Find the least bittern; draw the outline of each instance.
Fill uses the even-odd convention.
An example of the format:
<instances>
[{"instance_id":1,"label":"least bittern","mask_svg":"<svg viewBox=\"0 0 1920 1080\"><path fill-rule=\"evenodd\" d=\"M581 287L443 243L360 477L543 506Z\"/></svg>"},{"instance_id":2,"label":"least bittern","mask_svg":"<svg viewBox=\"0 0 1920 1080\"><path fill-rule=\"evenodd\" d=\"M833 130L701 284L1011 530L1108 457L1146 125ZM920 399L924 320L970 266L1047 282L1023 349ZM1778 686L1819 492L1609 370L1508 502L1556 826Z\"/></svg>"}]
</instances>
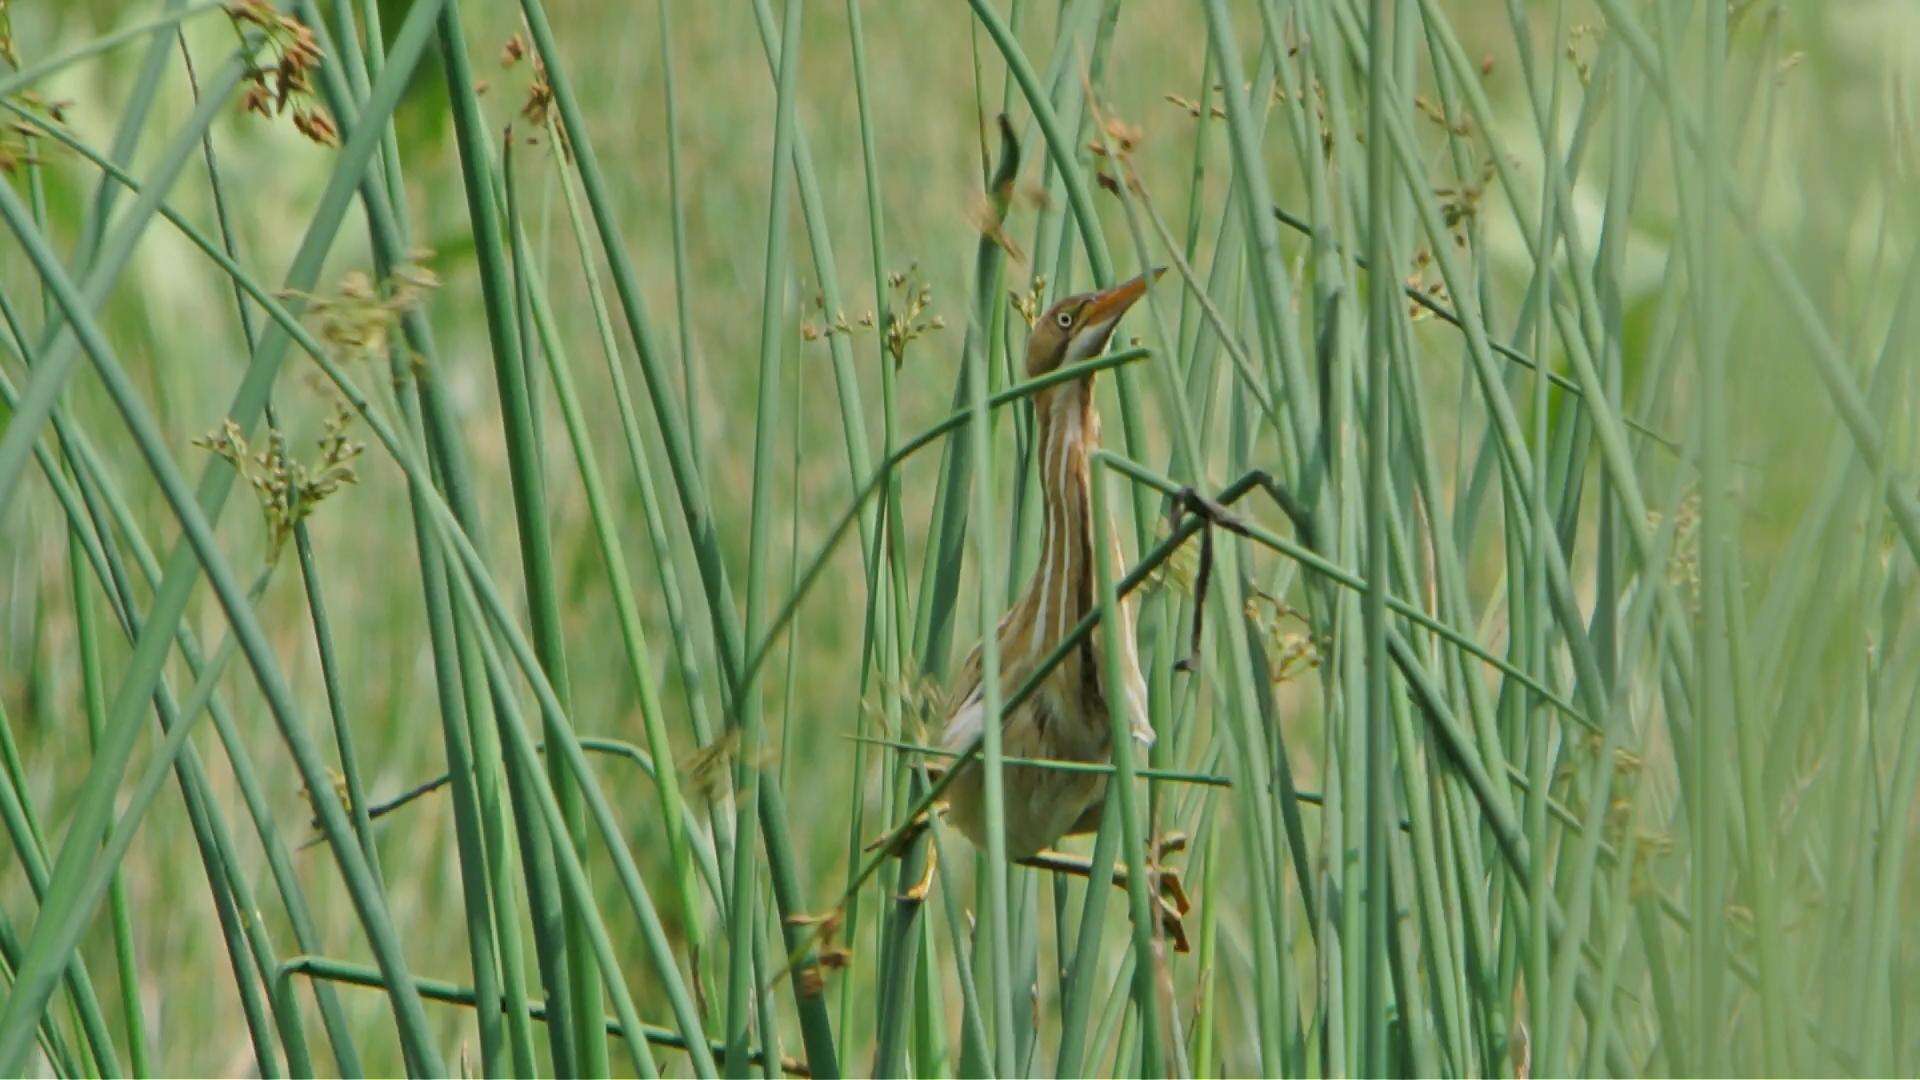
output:
<instances>
[{"instance_id":1,"label":"least bittern","mask_svg":"<svg viewBox=\"0 0 1920 1080\"><path fill-rule=\"evenodd\" d=\"M1101 436L1090 375L1039 391L1034 398L1039 489L1044 510L1043 536L1038 565L1024 591L996 627L1002 691L1020 686L1097 603L1092 546L1096 536L1091 499L1089 459ZM1120 687L1110 686L1094 639L1086 639L1046 676L1039 689L1002 720L1002 750L1009 757L1087 762L1107 762L1111 754L1110 702L1117 695L1135 740L1144 748L1155 741L1134 639L1132 604L1123 598L1118 611L1122 677ZM1011 764L1004 767L1004 830L1008 857L1051 869L1084 872L1084 863L1046 850L1063 836L1094 831L1099 826L1106 786L1104 774ZM1157 271L1101 291L1067 297L1054 304L1034 326L1027 347L1026 374L1034 378L1103 351L1121 317L1144 293ZM985 713L980 649L976 646L954 683L943 747L962 753L980 737ZM981 764L977 759L965 765L948 790L949 819L979 848L987 845ZM1163 876L1164 890L1181 910L1186 902L1176 880ZM1125 565L1111 528L1103 531L1114 546L1113 566ZM1177 917L1168 925L1179 941Z\"/></svg>"}]
</instances>

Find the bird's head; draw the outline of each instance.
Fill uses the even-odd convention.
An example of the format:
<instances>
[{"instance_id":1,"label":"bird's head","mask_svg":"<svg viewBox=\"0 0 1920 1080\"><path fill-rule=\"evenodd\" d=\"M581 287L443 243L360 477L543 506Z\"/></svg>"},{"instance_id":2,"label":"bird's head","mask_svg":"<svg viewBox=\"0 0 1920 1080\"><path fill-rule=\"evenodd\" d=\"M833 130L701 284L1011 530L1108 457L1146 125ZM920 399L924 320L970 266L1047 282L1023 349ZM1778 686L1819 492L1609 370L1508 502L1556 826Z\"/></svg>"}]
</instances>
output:
<instances>
[{"instance_id":1,"label":"bird's head","mask_svg":"<svg viewBox=\"0 0 1920 1080\"><path fill-rule=\"evenodd\" d=\"M1043 375L1063 365L1085 360L1100 353L1104 349L1121 317L1145 292L1149 285L1165 271L1160 267L1105 290L1068 296L1055 303L1035 324L1028 344L1027 373L1030 378Z\"/></svg>"}]
</instances>

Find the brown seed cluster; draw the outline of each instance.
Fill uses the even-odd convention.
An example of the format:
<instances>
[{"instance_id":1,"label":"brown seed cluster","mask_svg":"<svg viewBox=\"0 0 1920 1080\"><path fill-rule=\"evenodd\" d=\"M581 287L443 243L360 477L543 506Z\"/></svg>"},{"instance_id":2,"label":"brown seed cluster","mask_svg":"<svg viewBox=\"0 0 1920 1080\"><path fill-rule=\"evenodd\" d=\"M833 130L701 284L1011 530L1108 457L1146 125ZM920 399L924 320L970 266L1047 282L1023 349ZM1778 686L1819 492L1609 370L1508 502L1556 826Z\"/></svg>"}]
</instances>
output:
<instances>
[{"instance_id":1,"label":"brown seed cluster","mask_svg":"<svg viewBox=\"0 0 1920 1080\"><path fill-rule=\"evenodd\" d=\"M916 263L906 271L888 274L888 288L895 298L890 305L885 334L885 346L895 359L896 369L904 359L905 347L916 339L946 327L943 316L926 314L931 302L931 289L920 277ZM811 300L819 321L804 318L799 327L802 341L813 342L839 335L851 335L856 328L874 329L879 321L870 309L851 319L842 308L828 313L823 295L816 293Z\"/></svg>"},{"instance_id":2,"label":"brown seed cluster","mask_svg":"<svg viewBox=\"0 0 1920 1080\"><path fill-rule=\"evenodd\" d=\"M1656 895L1659 887L1655 864L1672 855L1677 848L1677 841L1668 833L1642 830L1635 834L1632 863L1630 870L1630 895L1636 899Z\"/></svg>"},{"instance_id":3,"label":"brown seed cluster","mask_svg":"<svg viewBox=\"0 0 1920 1080\"><path fill-rule=\"evenodd\" d=\"M1185 111L1194 119L1200 118L1202 109L1200 103L1194 100L1175 93L1167 93L1162 96L1166 101ZM1224 108L1218 105L1210 105L1209 111L1212 118L1219 119L1225 119L1227 114Z\"/></svg>"},{"instance_id":4,"label":"brown seed cluster","mask_svg":"<svg viewBox=\"0 0 1920 1080\"><path fill-rule=\"evenodd\" d=\"M856 323L862 327L873 327L875 320L872 312L865 312L855 321L850 321L843 309L837 309L830 314L827 310L824 296L816 291L812 301L812 306L822 321L803 320L800 326L801 337L804 341L811 342L838 335L852 335Z\"/></svg>"},{"instance_id":5,"label":"brown seed cluster","mask_svg":"<svg viewBox=\"0 0 1920 1080\"><path fill-rule=\"evenodd\" d=\"M530 48L523 33L515 32L502 46L499 61L502 70L512 69L524 61L529 63L530 77L518 115L533 126L537 133L526 135L525 142L530 145L538 145L537 131L544 129L566 159L572 157L564 126L560 124L554 108L555 99L548 71L540 55Z\"/></svg>"},{"instance_id":6,"label":"brown seed cluster","mask_svg":"<svg viewBox=\"0 0 1920 1080\"><path fill-rule=\"evenodd\" d=\"M1102 188L1116 195L1122 195L1121 186L1123 182L1128 190L1140 195L1144 191L1133 163L1133 153L1145 139L1146 133L1143 127L1129 123L1112 113L1103 111L1100 105L1089 97L1101 134L1088 145L1092 153L1117 167L1119 176L1102 169L1097 170L1096 179Z\"/></svg>"},{"instance_id":7,"label":"brown seed cluster","mask_svg":"<svg viewBox=\"0 0 1920 1080\"><path fill-rule=\"evenodd\" d=\"M250 28L259 33L274 61L272 65L252 64L246 74L247 87L242 98L243 109L269 119L289 113L294 127L309 140L324 146L338 146L339 132L330 115L316 98L310 77L324 59L313 30L297 19L279 12L266 0L233 0L224 9L244 39Z\"/></svg>"},{"instance_id":8,"label":"brown seed cluster","mask_svg":"<svg viewBox=\"0 0 1920 1080\"><path fill-rule=\"evenodd\" d=\"M1590 59L1581 52L1583 48L1590 52L1597 50L1603 28L1587 23L1578 23L1571 27L1564 53L1573 68L1582 87L1590 87L1593 79L1593 69Z\"/></svg>"},{"instance_id":9,"label":"brown seed cluster","mask_svg":"<svg viewBox=\"0 0 1920 1080\"><path fill-rule=\"evenodd\" d=\"M1426 297L1436 303L1444 304L1450 301L1443 280L1426 281L1426 274L1432 268L1433 260L1432 253L1423 247L1415 251L1413 262L1413 272L1403 280L1404 287L1413 293ZM1433 309L1417 301L1409 301L1409 320L1415 322L1433 316ZM1456 242L1463 242L1456 233Z\"/></svg>"},{"instance_id":10,"label":"brown seed cluster","mask_svg":"<svg viewBox=\"0 0 1920 1080\"><path fill-rule=\"evenodd\" d=\"M1450 116L1442 105L1423 95L1415 94L1413 101L1416 109L1429 121L1454 135L1464 137L1469 136L1472 131L1472 125L1466 118Z\"/></svg>"},{"instance_id":11,"label":"brown seed cluster","mask_svg":"<svg viewBox=\"0 0 1920 1080\"><path fill-rule=\"evenodd\" d=\"M358 481L352 462L364 452L364 444L350 440L346 435L355 414L342 401L328 419L318 444L319 454L310 465L291 457L285 433L269 427L265 447L252 448L237 424L228 418L218 430L195 440L193 444L228 461L256 493L267 529L270 552L278 552L297 524L309 517L320 503L344 486Z\"/></svg>"},{"instance_id":12,"label":"brown seed cluster","mask_svg":"<svg viewBox=\"0 0 1920 1080\"><path fill-rule=\"evenodd\" d=\"M1322 665L1323 654L1303 613L1275 597L1260 593L1247 601L1246 614L1263 638L1268 659L1269 680L1276 686L1292 681Z\"/></svg>"},{"instance_id":13,"label":"brown seed cluster","mask_svg":"<svg viewBox=\"0 0 1920 1080\"><path fill-rule=\"evenodd\" d=\"M1702 586L1700 563L1700 522L1702 499L1701 493L1695 489L1681 499L1676 509L1667 576L1668 582L1678 593L1689 610L1697 613L1700 609ZM1650 527L1659 528L1664 518L1659 511L1647 511L1647 522Z\"/></svg>"},{"instance_id":14,"label":"brown seed cluster","mask_svg":"<svg viewBox=\"0 0 1920 1080\"><path fill-rule=\"evenodd\" d=\"M528 51L524 36L516 31L503 45L500 57L500 64L502 68L511 68L527 57Z\"/></svg>"},{"instance_id":15,"label":"brown seed cluster","mask_svg":"<svg viewBox=\"0 0 1920 1080\"><path fill-rule=\"evenodd\" d=\"M1616 746L1611 753L1611 770L1613 774L1609 797L1601 824L1604 838L1617 849L1624 849L1635 821L1637 787L1645 769L1645 759L1639 752L1623 746ZM1605 739L1601 732L1582 728L1580 735L1570 742L1571 754L1554 772L1553 786L1562 790L1571 804L1577 792L1577 778L1591 768L1596 757L1605 751ZM1590 803L1585 807L1572 811L1581 821L1591 809Z\"/></svg>"},{"instance_id":16,"label":"brown seed cluster","mask_svg":"<svg viewBox=\"0 0 1920 1080\"><path fill-rule=\"evenodd\" d=\"M29 138L13 130L0 131L0 174L12 175L23 166L31 166L38 162Z\"/></svg>"},{"instance_id":17,"label":"brown seed cluster","mask_svg":"<svg viewBox=\"0 0 1920 1080\"><path fill-rule=\"evenodd\" d=\"M1015 290L1009 290L1010 304L1031 331L1043 310L1043 303L1046 296L1047 278L1043 275L1035 275L1025 293Z\"/></svg>"},{"instance_id":18,"label":"brown seed cluster","mask_svg":"<svg viewBox=\"0 0 1920 1080\"><path fill-rule=\"evenodd\" d=\"M534 75L529 84L527 95L520 111L522 117L538 125L545 126L549 118L553 103L553 91L543 64L536 57L533 64Z\"/></svg>"},{"instance_id":19,"label":"brown seed cluster","mask_svg":"<svg viewBox=\"0 0 1920 1080\"><path fill-rule=\"evenodd\" d=\"M1104 137L1091 140L1088 147L1094 155L1125 157L1130 155L1145 138L1145 133L1142 127L1130 124L1117 117L1109 116L1103 126Z\"/></svg>"},{"instance_id":20,"label":"brown seed cluster","mask_svg":"<svg viewBox=\"0 0 1920 1080\"><path fill-rule=\"evenodd\" d=\"M395 269L384 282L377 283L362 270L345 273L332 293L301 297L309 302L306 315L320 338L335 350L341 360L375 359L387 351L400 318L420 305L428 291L438 286L438 278L417 260L425 257L425 252L416 252L412 261Z\"/></svg>"},{"instance_id":21,"label":"brown seed cluster","mask_svg":"<svg viewBox=\"0 0 1920 1080\"><path fill-rule=\"evenodd\" d=\"M14 105L34 118L23 117L12 120L0 127L0 173L12 175L19 167L37 165L40 161L38 140L45 136L47 125L65 123L67 109L72 105L70 101L47 99L32 91L24 91L15 96Z\"/></svg>"},{"instance_id":22,"label":"brown seed cluster","mask_svg":"<svg viewBox=\"0 0 1920 1080\"><path fill-rule=\"evenodd\" d=\"M936 314L927 314L931 301L931 289L920 276L916 263L906 271L889 275L888 284L894 299L890 305L885 333L887 350L894 357L896 369L903 363L906 349L912 341L945 327L944 319Z\"/></svg>"},{"instance_id":23,"label":"brown seed cluster","mask_svg":"<svg viewBox=\"0 0 1920 1080\"><path fill-rule=\"evenodd\" d=\"M1457 187L1442 186L1434 188L1434 194L1439 198L1443 221L1447 228L1456 232L1456 244L1465 247L1465 240L1457 230L1472 222L1478 215L1480 204L1494 176L1496 164L1489 159L1482 162L1480 174L1476 182Z\"/></svg>"}]
</instances>

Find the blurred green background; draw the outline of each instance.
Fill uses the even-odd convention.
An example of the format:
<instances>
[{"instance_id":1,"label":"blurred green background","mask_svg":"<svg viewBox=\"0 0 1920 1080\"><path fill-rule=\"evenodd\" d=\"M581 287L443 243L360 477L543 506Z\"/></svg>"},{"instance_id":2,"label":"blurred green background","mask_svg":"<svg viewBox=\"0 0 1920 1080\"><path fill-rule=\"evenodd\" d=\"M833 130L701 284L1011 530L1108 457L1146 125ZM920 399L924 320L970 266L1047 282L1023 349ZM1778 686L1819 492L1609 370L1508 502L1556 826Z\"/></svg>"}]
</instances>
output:
<instances>
[{"instance_id":1,"label":"blurred green background","mask_svg":"<svg viewBox=\"0 0 1920 1080\"><path fill-rule=\"evenodd\" d=\"M558 0L550 6L664 347L691 352L704 465L729 563L744 564L774 97L749 4L669 1L673 37L662 43L654 3ZM1732 165L1812 296L1844 339L1872 343L1898 305L1897 279L1913 246L1920 7L1901 0L1735 2L1735 43L1756 109ZM995 114L1027 115L965 4L867 3L864 9L891 271L917 270L946 326L915 344L900 372L904 433L946 416L958 368ZM360 483L327 501L311 521L370 796L390 798L444 768L403 478L376 448L359 462ZM878 798L879 774L855 775L850 732L883 690L857 691L864 581L855 544L841 550L776 659L774 726L807 893L827 905L841 887L850 801ZM429 63L395 116L413 240L440 284L423 301L441 348L435 378L458 409L480 489L488 558L505 584L518 581L505 455L453 134L437 67ZM43 822L63 821L88 763L61 515L43 483L32 476L0 516L0 691ZM1730 387L1745 572L1759 586L1823 482L1822 452L1838 429L1789 316L1743 254L1735 254ZM140 933L144 1002L168 1072L238 1074L253 1067L176 790L164 791L126 863L125 883ZM246 357L229 290L219 272L168 228L150 229L101 319L191 474L203 455L189 444L216 427ZM533 72L501 55L520 25L514 5L470 3L463 10L490 124L515 133L522 198L626 530L645 543L548 142L521 114ZM1197 119L1169 97L1198 98L1206 37L1201 18L1180 2L1122 3L1098 95L1103 112L1140 130L1133 166L1175 235L1186 235L1195 127L1216 124L1200 200L1213 209L1226 197L1224 120ZM777 582L816 551L851 494L826 346L801 330L826 324L796 213L780 440L794 473L775 486ZM551 512L579 730L640 741L639 720L582 494L550 395L543 397ZM842 5L814 2L804 16L798 121L808 138L852 321L873 306L859 133ZM330 151L236 107L213 128L245 266L277 282L327 178ZM376 824L387 885L409 957L421 974L466 980L451 813L443 792ZM1645 168L1626 246L1622 323L1630 402L1638 358L1664 332L1654 319L1680 206L1669 169ZM1539 150L1506 15L1496 4L1443 3L1468 53L1485 59L1484 89L1510 129L1488 133L1536 185ZM1437 188L1476 202L1492 317L1509 324L1532 267L1502 195L1458 195L1437 125L1421 125ZM1428 319L1417 324L1416 365L1448 469L1483 434L1484 416L1464 395L1457 332ZM140 53L133 44L60 72L39 89L94 146L109 142ZM16 0L6 6L22 63L61 53L139 17L148 5ZM306 796L243 669L235 665L222 689L246 727L285 835L308 836ZM156 542L170 543L177 529L85 369L68 391ZM316 725L323 693L296 573L283 568L260 606L279 659ZM676 325L662 53L676 69L691 323ZM96 174L69 153L40 142L50 237L70 249ZM360 933L323 846L296 856L331 953L365 960ZM295 445L310 446L335 400L306 361L291 362L275 399ZM652 874L666 860L650 788L638 774L610 766L602 773ZM1310 678L1281 688L1301 785L1319 788L1320 697ZM636 558L637 587L670 716L686 707L664 647L670 633L652 577ZM219 533L238 567L251 568L264 551L258 518L244 498L225 513ZM1038 215L1040 144L1028 146L1007 234L1025 250ZM918 560L937 464L930 453L907 470L908 549ZM321 277L328 287L372 265L357 210ZM1304 214L1306 192L1285 138L1265 144L1278 201ZM0 285L23 309L38 310L36 278L8 239L0 241ZM1594 63L1605 20L1570 4L1570 63ZM0 857L0 905L24 928L34 908L11 852ZM233 44L226 20L212 13L189 21L187 39L206 64ZM1049 55L1055 4L1025 3L1017 26L1031 56ZM1669 458L1648 454L1642 474L1665 505L1690 482ZM1573 192L1581 220L1597 228L1606 195L1604 167L1592 167ZM199 223L213 220L207 186L193 166L170 202ZM154 114L158 133L192 109L184 79L165 78ZM1139 266L1117 202L1098 196L1120 268ZM880 425L871 332L855 327L871 431ZM1685 441L1690 405L1685 387L1649 414L1670 437ZM343 999L359 1027L384 1031L386 999L352 990ZM225 623L203 589L189 615L204 641L218 641ZM1469 552L1477 591L1500 587L1501 552ZM464 1013L430 1005L447 1048L470 1039ZM212 768L215 791L237 822L243 815L226 770ZM1911 469L1913 424L1894 423L1893 458ZM113 966L105 931L89 935L86 952L98 972ZM974 589L965 586L957 639L972 641ZM1530 2L1534 30L1546 42L1552 5ZM1150 421L1148 461L1164 461L1169 442ZM1249 42L1259 34L1253 6L1232 6ZM1053 268L1010 262L1010 287ZM1289 266L1306 257L1301 236L1282 233ZM105 635L109 671L126 656L118 633ZM632 926L614 919L616 944L638 953ZM1051 295L1090 285L1082 264ZM1489 609L1483 637L1501 642L1500 614ZM408 6L382 3L390 31ZM1671 769L1649 771L1671 799Z\"/></svg>"}]
</instances>

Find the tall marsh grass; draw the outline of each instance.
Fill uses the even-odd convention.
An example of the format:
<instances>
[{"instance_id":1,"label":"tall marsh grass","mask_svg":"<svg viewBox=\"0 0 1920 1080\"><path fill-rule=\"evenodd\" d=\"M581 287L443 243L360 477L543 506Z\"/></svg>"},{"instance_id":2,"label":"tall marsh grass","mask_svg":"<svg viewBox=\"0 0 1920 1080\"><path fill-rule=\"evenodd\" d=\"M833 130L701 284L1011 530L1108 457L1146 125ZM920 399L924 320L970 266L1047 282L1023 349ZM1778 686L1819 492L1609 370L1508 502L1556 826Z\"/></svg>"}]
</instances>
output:
<instances>
[{"instance_id":1,"label":"tall marsh grass","mask_svg":"<svg viewBox=\"0 0 1920 1080\"><path fill-rule=\"evenodd\" d=\"M1373 0L565 3L435 0L0 2L0 887L0 1074L1904 1074L1920 1070L1920 946L1903 932L1920 907L1906 849L1920 824L1920 534L1914 12L1898 3ZM1157 742L1114 741L1113 776L1087 879L990 860L938 823L946 679L1032 571L1043 529L1030 399L1044 381L1095 377L1106 424L1092 494L1128 560L1098 560L1100 613L1133 596ZM1027 381L1026 330L1054 298L1167 266L1105 357ZM1114 622L1095 613L1067 645L1118 664ZM1038 678L989 684L1003 712L1033 694Z\"/></svg>"}]
</instances>

